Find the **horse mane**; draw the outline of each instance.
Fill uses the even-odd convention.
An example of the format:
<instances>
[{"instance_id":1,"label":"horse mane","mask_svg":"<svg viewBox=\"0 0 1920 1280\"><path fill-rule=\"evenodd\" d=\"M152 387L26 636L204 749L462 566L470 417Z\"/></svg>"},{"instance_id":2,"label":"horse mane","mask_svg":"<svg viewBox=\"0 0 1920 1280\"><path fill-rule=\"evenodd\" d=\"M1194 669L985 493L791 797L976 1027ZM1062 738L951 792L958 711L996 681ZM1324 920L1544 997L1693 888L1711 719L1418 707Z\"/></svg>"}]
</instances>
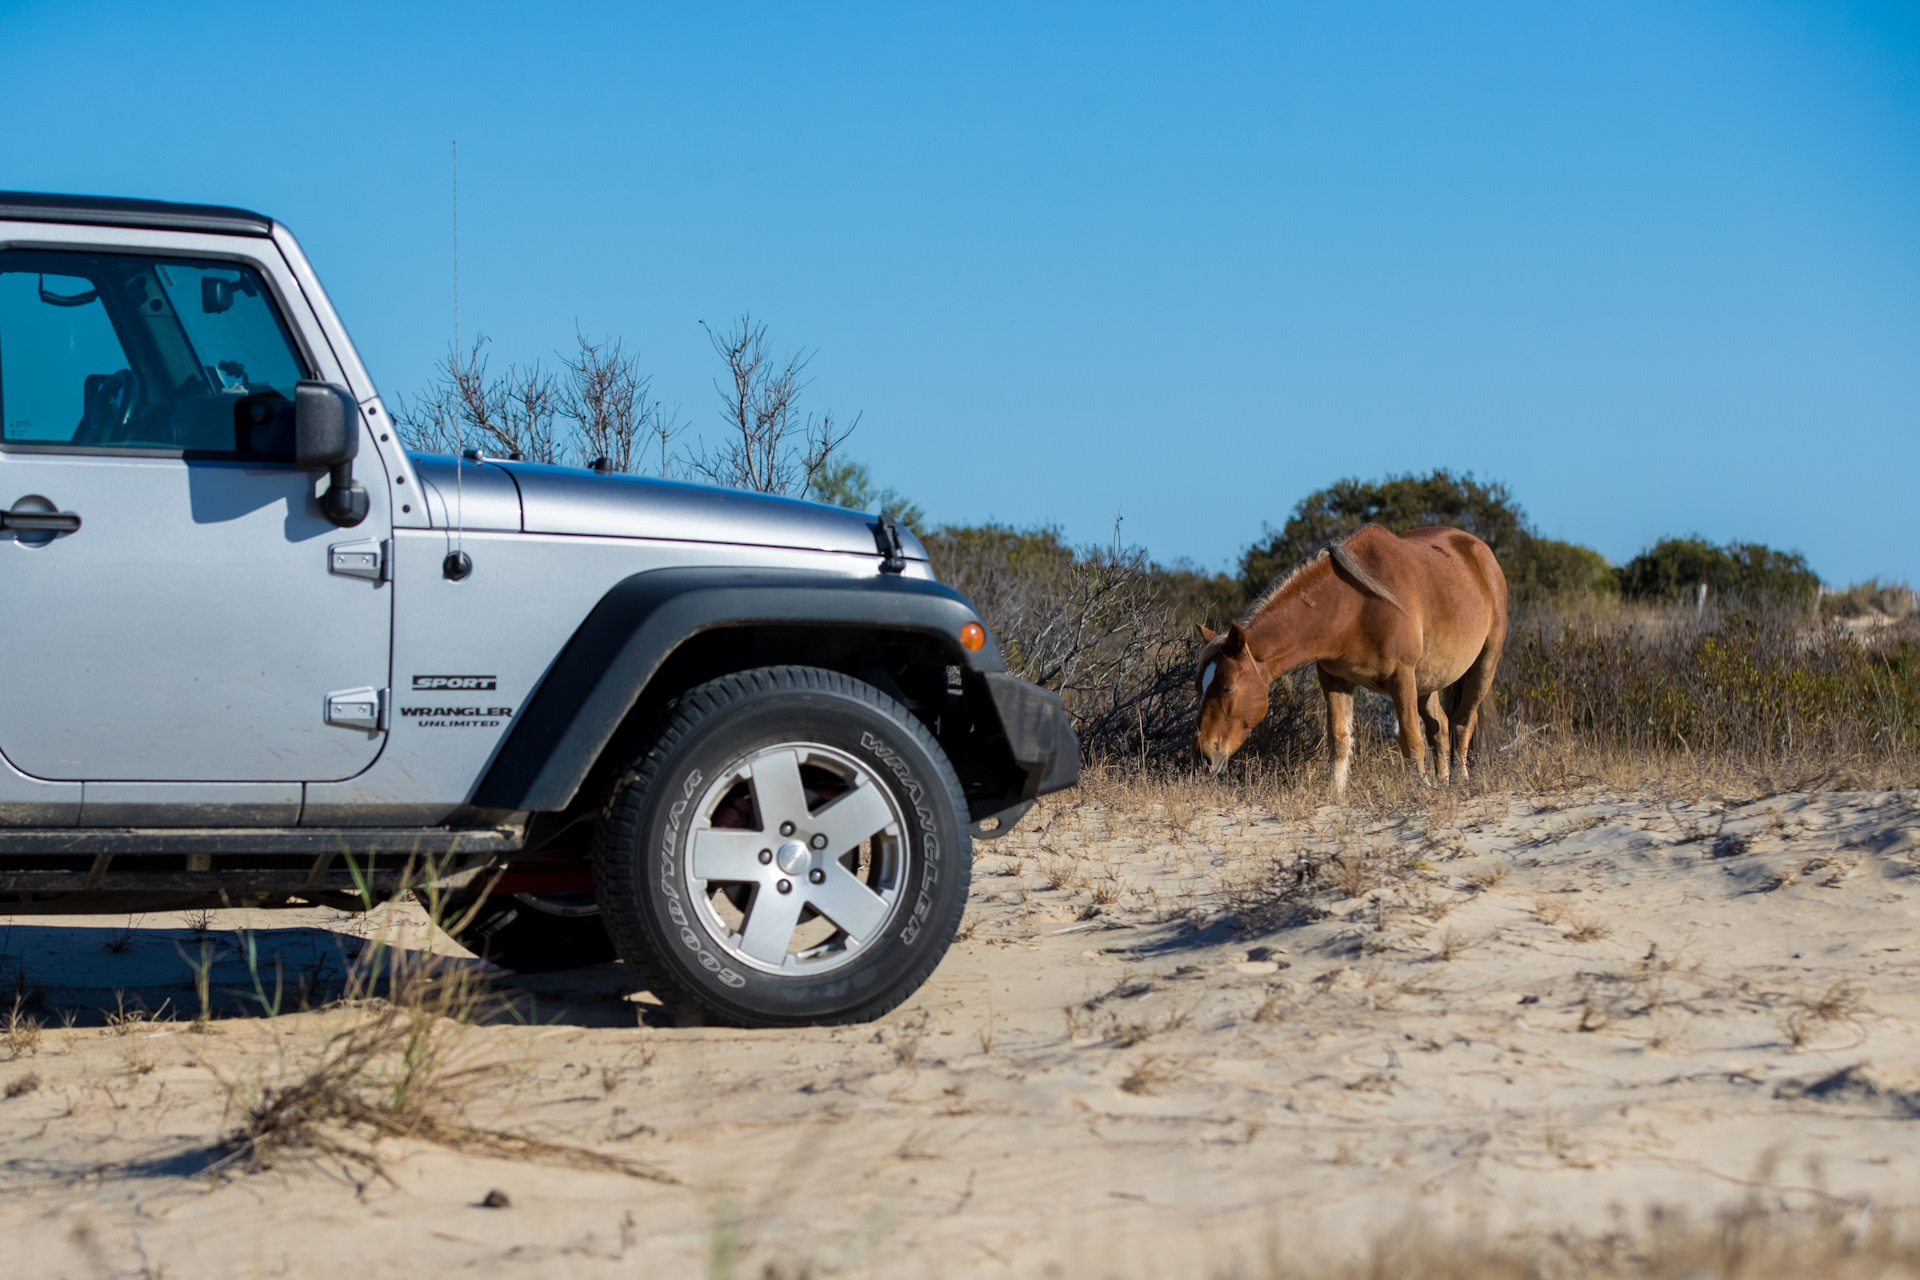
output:
<instances>
[{"instance_id":1,"label":"horse mane","mask_svg":"<svg viewBox=\"0 0 1920 1280\"><path fill-rule=\"evenodd\" d=\"M1277 577L1246 611L1240 620L1242 626L1248 625L1273 603L1311 567L1329 558L1367 591L1405 613L1404 608L1393 594L1370 573L1353 553L1347 544L1361 532L1375 526L1365 525L1334 540Z\"/></svg>"}]
</instances>

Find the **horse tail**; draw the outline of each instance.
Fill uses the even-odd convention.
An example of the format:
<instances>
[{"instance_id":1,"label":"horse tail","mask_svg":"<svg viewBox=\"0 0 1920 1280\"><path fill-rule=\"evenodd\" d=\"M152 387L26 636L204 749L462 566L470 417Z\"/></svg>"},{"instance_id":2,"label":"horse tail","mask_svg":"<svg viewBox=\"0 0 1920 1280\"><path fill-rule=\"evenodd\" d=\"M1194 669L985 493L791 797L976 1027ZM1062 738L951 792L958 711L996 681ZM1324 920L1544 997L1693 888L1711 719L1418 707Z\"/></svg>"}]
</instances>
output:
<instances>
[{"instance_id":1,"label":"horse tail","mask_svg":"<svg viewBox=\"0 0 1920 1280\"><path fill-rule=\"evenodd\" d=\"M1328 549L1335 563L1366 590L1404 613L1405 609L1393 594L1369 572L1343 542L1335 542Z\"/></svg>"}]
</instances>

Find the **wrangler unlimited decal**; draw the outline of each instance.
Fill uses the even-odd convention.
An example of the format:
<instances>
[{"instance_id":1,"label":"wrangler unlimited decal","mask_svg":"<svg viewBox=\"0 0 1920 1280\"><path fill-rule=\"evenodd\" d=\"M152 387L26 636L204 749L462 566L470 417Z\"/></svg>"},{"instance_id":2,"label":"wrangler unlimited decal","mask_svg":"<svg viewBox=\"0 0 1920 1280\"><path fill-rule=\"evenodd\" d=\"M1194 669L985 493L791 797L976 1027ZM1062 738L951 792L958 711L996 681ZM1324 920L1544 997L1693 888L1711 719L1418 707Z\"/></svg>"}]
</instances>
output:
<instances>
[{"instance_id":1,"label":"wrangler unlimited decal","mask_svg":"<svg viewBox=\"0 0 1920 1280\"><path fill-rule=\"evenodd\" d=\"M418 727L466 728L471 727L497 727L512 716L514 708L510 706L417 706L400 708L401 717L416 717Z\"/></svg>"}]
</instances>

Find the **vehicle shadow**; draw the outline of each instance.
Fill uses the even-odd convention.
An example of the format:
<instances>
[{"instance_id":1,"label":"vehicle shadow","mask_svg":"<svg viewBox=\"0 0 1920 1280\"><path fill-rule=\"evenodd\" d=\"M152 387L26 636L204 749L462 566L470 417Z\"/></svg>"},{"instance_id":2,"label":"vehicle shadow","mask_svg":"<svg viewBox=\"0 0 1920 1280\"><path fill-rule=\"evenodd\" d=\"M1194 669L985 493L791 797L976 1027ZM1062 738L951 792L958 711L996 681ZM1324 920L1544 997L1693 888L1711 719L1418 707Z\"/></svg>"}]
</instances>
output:
<instances>
[{"instance_id":1,"label":"vehicle shadow","mask_svg":"<svg viewBox=\"0 0 1920 1280\"><path fill-rule=\"evenodd\" d=\"M240 913L257 920L298 915L309 919L252 926L201 928L90 916L0 917L0 1016L9 1010L48 1023L96 1028L127 1017L167 1020L259 1018L323 1008L351 994L385 995L391 971L418 967L429 951L424 926L381 938L363 917L319 909L309 912ZM634 1000L626 968L618 962L553 973L519 975L450 948L442 938L433 962L471 972L489 998L478 1001L476 1021L485 1024L561 1025L598 1028L672 1024L658 1005Z\"/></svg>"}]
</instances>

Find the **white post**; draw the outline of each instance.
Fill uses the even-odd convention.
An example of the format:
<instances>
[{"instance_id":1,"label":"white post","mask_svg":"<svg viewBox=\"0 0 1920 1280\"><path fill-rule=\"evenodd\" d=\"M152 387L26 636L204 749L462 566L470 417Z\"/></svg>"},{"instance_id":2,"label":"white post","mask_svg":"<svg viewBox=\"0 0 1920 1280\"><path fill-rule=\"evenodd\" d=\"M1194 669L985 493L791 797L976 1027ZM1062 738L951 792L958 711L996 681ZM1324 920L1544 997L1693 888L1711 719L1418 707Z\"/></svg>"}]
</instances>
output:
<instances>
[{"instance_id":1,"label":"white post","mask_svg":"<svg viewBox=\"0 0 1920 1280\"><path fill-rule=\"evenodd\" d=\"M1696 618L1702 616L1708 593L1708 585L1703 582L1697 584L1696 607Z\"/></svg>"}]
</instances>

